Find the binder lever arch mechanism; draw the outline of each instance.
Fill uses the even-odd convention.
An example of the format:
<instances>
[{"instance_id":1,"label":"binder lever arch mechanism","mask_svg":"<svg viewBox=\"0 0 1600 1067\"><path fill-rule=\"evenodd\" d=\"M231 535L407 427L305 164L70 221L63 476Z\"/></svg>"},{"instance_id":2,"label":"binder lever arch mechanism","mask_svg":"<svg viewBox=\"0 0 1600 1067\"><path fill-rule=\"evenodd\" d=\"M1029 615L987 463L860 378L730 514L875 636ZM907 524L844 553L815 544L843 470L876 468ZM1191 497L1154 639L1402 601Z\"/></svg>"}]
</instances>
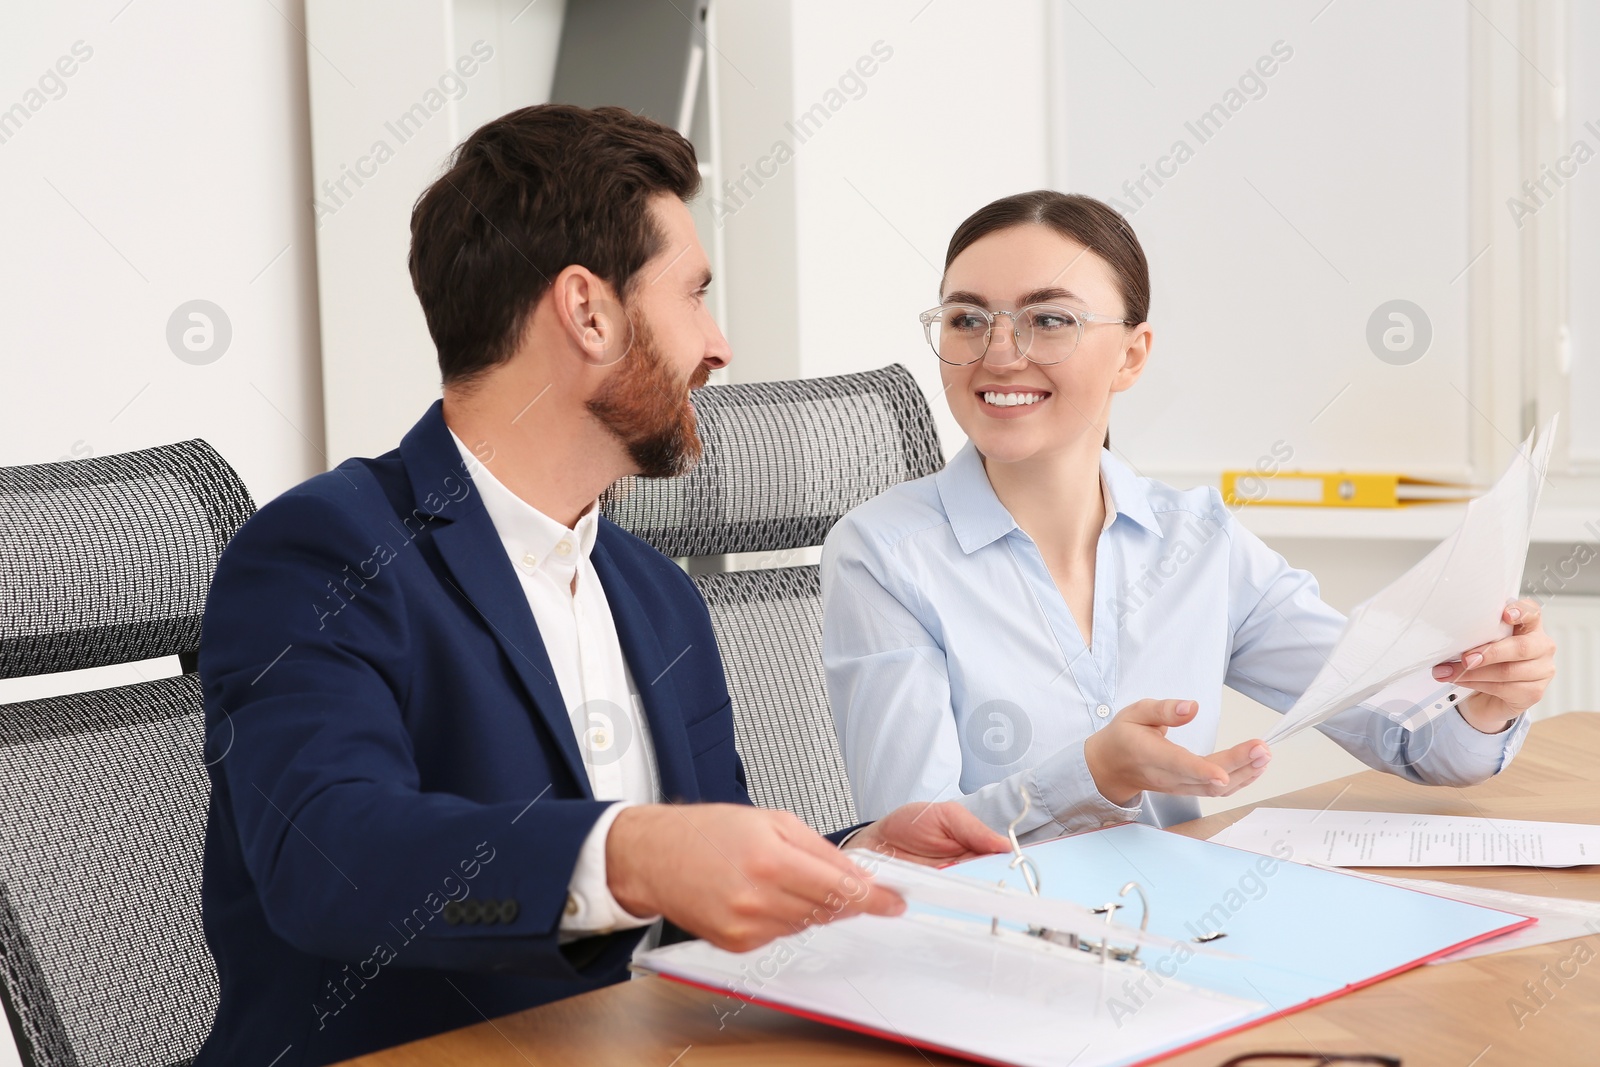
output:
<instances>
[{"instance_id":1,"label":"binder lever arch mechanism","mask_svg":"<svg viewBox=\"0 0 1600 1067\"><path fill-rule=\"evenodd\" d=\"M1075 932L1054 930L1035 924L1028 924L1028 935L1057 944L1091 953L1098 951L1102 965L1109 957L1125 963L1144 966L1139 958L1140 944L1125 948L1109 946L1107 937L1102 936L1098 943L1085 939ZM1025 786L1019 786L1023 807L1016 817L1008 824L1007 832L1013 856L1007 870L1019 870L1030 895L1040 897L1042 881L1036 865L1026 854L1017 836L1016 827L1028 814L1031 803ZM1129 881L1120 888L1119 896L1126 896L1131 890L1137 893L1141 906L1140 933L1148 932L1150 913L1148 896L1137 881ZM1094 914L1104 916L1109 929L1117 911L1124 906L1120 901L1114 901L1089 909ZM991 918L991 934L999 936L999 918ZM1218 934L1194 939L1198 942L1214 940L1223 935ZM1005 887L1004 880L998 884Z\"/></svg>"}]
</instances>

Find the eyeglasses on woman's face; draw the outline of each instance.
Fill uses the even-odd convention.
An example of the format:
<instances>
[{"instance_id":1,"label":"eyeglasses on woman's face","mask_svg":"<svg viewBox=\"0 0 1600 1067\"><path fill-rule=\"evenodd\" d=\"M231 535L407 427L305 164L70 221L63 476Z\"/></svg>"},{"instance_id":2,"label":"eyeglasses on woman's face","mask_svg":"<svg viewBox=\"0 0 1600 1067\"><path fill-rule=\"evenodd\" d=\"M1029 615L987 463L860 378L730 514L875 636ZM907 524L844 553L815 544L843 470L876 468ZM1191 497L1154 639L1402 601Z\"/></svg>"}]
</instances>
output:
<instances>
[{"instance_id":1,"label":"eyeglasses on woman's face","mask_svg":"<svg viewBox=\"0 0 1600 1067\"><path fill-rule=\"evenodd\" d=\"M989 349L998 318L1003 315L1010 321L1012 338L1017 354L1037 365L1051 365L1062 362L1077 349L1087 325L1102 323L1137 325L1130 321L1054 303L1031 304L1014 311L993 311L967 303L947 303L919 314L927 342L941 361L956 366L968 365L983 359Z\"/></svg>"}]
</instances>

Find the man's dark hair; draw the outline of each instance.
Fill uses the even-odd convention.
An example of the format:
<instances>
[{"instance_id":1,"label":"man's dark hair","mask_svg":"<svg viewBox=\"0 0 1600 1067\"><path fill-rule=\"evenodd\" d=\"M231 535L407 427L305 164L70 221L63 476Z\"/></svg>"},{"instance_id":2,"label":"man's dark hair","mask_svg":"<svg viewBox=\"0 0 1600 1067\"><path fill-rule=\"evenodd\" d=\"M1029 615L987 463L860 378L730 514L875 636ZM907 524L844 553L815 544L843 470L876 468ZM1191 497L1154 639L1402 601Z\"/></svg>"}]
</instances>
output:
<instances>
[{"instance_id":1,"label":"man's dark hair","mask_svg":"<svg viewBox=\"0 0 1600 1067\"><path fill-rule=\"evenodd\" d=\"M456 149L447 171L419 197L412 210L409 270L437 351L443 382L462 386L513 355L532 310L561 270L576 263L594 272L626 299L638 270L662 249L664 239L647 208L652 197L667 192L687 201L699 190L700 176L692 144L672 129L616 106L591 109L553 104L523 108L486 123Z\"/></svg>"}]
</instances>

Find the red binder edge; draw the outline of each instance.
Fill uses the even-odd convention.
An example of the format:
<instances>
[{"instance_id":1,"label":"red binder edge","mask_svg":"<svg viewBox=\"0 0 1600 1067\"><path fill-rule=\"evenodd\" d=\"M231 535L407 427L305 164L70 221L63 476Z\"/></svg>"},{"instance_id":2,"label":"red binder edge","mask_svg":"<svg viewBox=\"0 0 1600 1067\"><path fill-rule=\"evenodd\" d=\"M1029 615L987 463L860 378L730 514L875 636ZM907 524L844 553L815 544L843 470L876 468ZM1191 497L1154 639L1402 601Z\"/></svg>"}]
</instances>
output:
<instances>
[{"instance_id":1,"label":"red binder edge","mask_svg":"<svg viewBox=\"0 0 1600 1067\"><path fill-rule=\"evenodd\" d=\"M1521 921L1473 937L1332 992L1203 1037L1189 1043L1132 1063L1127 1067L1142 1067L1328 1002L1485 941L1528 927L1539 921L1532 917L1520 917ZM656 971L657 977L833 1027L858 1033L992 1067L1017 1067L1012 1063L924 1041L914 1040L897 1031L888 1031L799 1008L742 995L734 991ZM1441 899L1453 899L1442 895L1408 887L1393 887ZM1482 908L1493 912L1500 909Z\"/></svg>"}]
</instances>

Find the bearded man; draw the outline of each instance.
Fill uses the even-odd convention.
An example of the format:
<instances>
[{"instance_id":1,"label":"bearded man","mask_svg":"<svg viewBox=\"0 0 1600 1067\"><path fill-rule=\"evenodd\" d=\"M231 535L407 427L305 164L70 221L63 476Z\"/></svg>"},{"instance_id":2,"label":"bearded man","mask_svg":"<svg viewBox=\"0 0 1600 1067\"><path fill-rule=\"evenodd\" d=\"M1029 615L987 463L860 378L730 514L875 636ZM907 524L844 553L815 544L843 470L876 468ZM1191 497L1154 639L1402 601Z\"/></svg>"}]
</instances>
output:
<instances>
[{"instance_id":1,"label":"bearded man","mask_svg":"<svg viewBox=\"0 0 1600 1067\"><path fill-rule=\"evenodd\" d=\"M220 1007L197 1064L321 1065L620 981L633 951L664 936L695 936L746 951L819 919L900 912L904 904L792 815L751 807L735 742L730 700L708 614L693 584L676 565L598 514L598 496L622 476L671 477L690 468L700 454L690 393L731 356L704 300L712 276L685 204L700 184L692 147L674 131L620 109L548 105L517 110L475 131L413 208L410 270L441 365L442 395L392 452L348 461L265 504L222 553L204 616L200 669L214 760L202 890L205 931L220 973ZM915 804L834 837L933 863L1005 846L958 804Z\"/></svg>"}]
</instances>

